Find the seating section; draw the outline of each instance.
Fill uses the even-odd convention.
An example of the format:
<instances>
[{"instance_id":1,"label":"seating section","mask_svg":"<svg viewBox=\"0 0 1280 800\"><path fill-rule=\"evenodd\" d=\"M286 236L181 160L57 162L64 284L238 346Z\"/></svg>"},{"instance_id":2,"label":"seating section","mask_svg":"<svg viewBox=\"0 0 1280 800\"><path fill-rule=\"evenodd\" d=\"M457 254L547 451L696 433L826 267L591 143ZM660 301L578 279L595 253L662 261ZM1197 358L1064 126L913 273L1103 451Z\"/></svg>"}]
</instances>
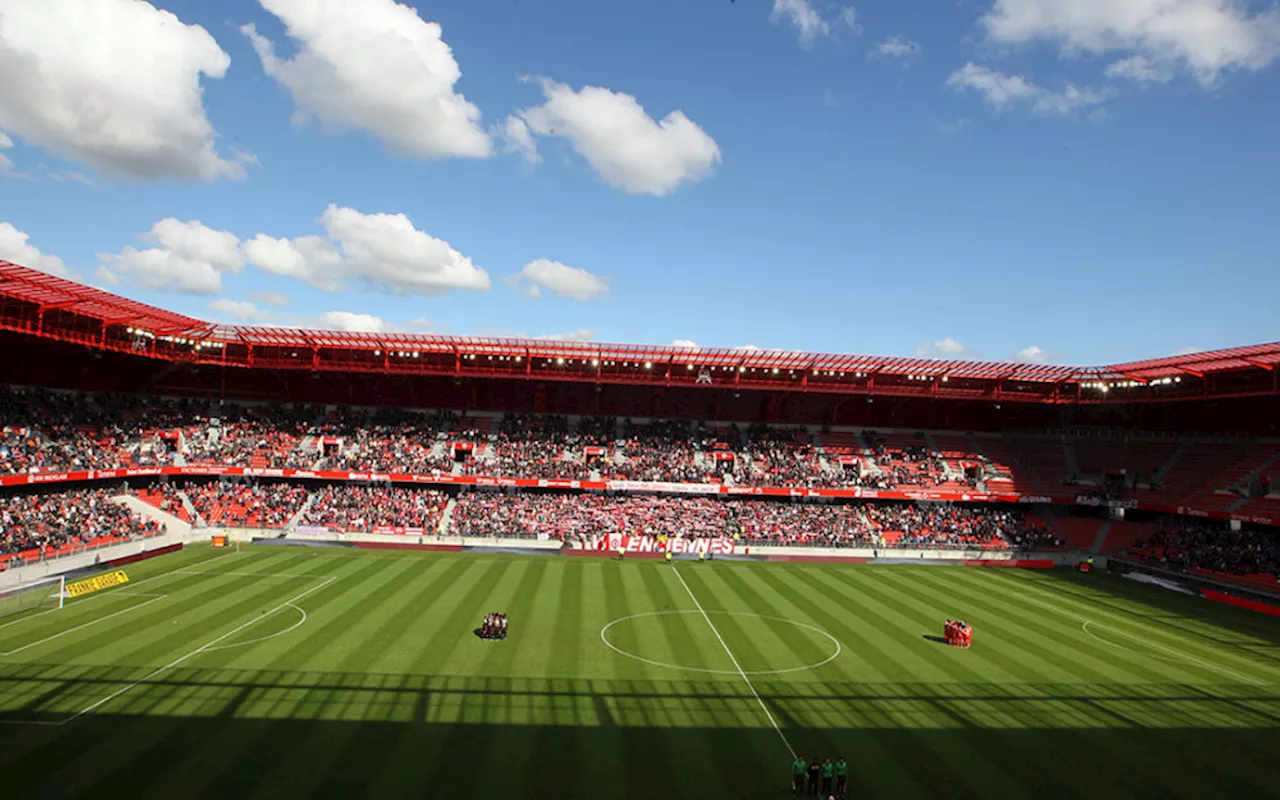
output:
<instances>
[{"instance_id":1,"label":"seating section","mask_svg":"<svg viewBox=\"0 0 1280 800\"><path fill-rule=\"evenodd\" d=\"M338 532L375 532L380 528L408 528L421 533L434 535L438 530L448 497L443 493L435 490L378 486L336 485L326 487L316 492L301 521L301 525L325 527Z\"/></svg>"},{"instance_id":2,"label":"seating section","mask_svg":"<svg viewBox=\"0 0 1280 800\"><path fill-rule=\"evenodd\" d=\"M164 464L320 469L425 475L455 473L473 476L691 482L731 482L744 485L920 491L1011 493L1034 495L1088 494L1104 500L1137 499L1146 503L1280 517L1280 494L1256 480L1280 478L1280 442L1181 441L1084 435L975 434L836 428L815 435L806 428L683 421L470 413L288 407L0 388L0 474ZM985 465L976 481L964 473L965 464ZM1124 486L1104 479L1124 471Z\"/></svg>"},{"instance_id":3,"label":"seating section","mask_svg":"<svg viewBox=\"0 0 1280 800\"><path fill-rule=\"evenodd\" d=\"M1150 562L1173 568L1250 579L1275 589L1280 571L1280 539L1274 531L1232 530L1220 523L1173 517L1167 519L1146 538L1136 541L1125 550L1125 554Z\"/></svg>"},{"instance_id":4,"label":"seating section","mask_svg":"<svg viewBox=\"0 0 1280 800\"><path fill-rule=\"evenodd\" d=\"M164 527L134 514L124 507L111 502L112 493L103 489L77 489L54 493L22 494L8 493L0 494L0 570L45 558L51 558L72 553L88 547L98 547L163 533Z\"/></svg>"},{"instance_id":5,"label":"seating section","mask_svg":"<svg viewBox=\"0 0 1280 800\"><path fill-rule=\"evenodd\" d=\"M796 504L758 501L724 501L704 498L576 495L515 495L474 493L461 496L453 508L451 532L462 536L534 537L567 541L584 541L594 534L637 534L659 537L729 537L756 544L850 547L906 547L940 549L1059 549L1063 544L1042 524L1014 509L925 508L914 504L896 505L857 504L839 505Z\"/></svg>"},{"instance_id":6,"label":"seating section","mask_svg":"<svg viewBox=\"0 0 1280 800\"><path fill-rule=\"evenodd\" d=\"M258 528L283 528L306 502L308 491L304 486L285 484L237 484L214 482L197 485L188 485L185 490L197 512L207 525L216 526Z\"/></svg>"},{"instance_id":7,"label":"seating section","mask_svg":"<svg viewBox=\"0 0 1280 800\"><path fill-rule=\"evenodd\" d=\"M144 502L160 510L170 514L187 523L192 521L191 516L177 490L166 484L155 487L138 489L133 491L134 495Z\"/></svg>"}]
</instances>

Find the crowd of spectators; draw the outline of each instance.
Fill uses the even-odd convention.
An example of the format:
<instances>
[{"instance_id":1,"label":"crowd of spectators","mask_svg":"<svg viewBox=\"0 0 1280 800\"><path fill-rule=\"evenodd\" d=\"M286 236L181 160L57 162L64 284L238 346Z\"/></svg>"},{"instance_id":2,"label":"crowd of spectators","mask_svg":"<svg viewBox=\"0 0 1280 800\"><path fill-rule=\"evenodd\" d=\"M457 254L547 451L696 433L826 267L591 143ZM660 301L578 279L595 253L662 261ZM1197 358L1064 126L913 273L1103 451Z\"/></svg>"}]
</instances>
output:
<instances>
[{"instance_id":1,"label":"crowd of spectators","mask_svg":"<svg viewBox=\"0 0 1280 800\"><path fill-rule=\"evenodd\" d=\"M98 469L125 466L149 466L172 463L175 443L161 435L177 436L179 430L191 421L196 412L194 403L112 395L96 395L0 387L0 474Z\"/></svg>"},{"instance_id":2,"label":"crowd of spectators","mask_svg":"<svg viewBox=\"0 0 1280 800\"><path fill-rule=\"evenodd\" d=\"M746 501L730 504L739 536L751 542L773 545L804 545L818 547L872 547L878 544L861 505L823 505Z\"/></svg>"},{"instance_id":3,"label":"crowd of spectators","mask_svg":"<svg viewBox=\"0 0 1280 800\"><path fill-rule=\"evenodd\" d=\"M693 436L688 422L673 420L669 421L654 421L641 425L628 421L623 426L623 439L622 458L608 461L600 468L605 479L666 482L703 482L711 472L710 466L701 466L697 463Z\"/></svg>"},{"instance_id":4,"label":"crowd of spectators","mask_svg":"<svg viewBox=\"0 0 1280 800\"><path fill-rule=\"evenodd\" d=\"M1128 548L1128 553L1150 562L1178 569L1197 568L1241 576L1256 575L1280 575L1280 541L1276 533L1253 530L1231 531L1226 524L1184 519L1172 519L1166 521L1150 538L1136 543Z\"/></svg>"},{"instance_id":5,"label":"crowd of spectators","mask_svg":"<svg viewBox=\"0 0 1280 800\"><path fill-rule=\"evenodd\" d=\"M628 534L675 537L726 537L763 544L832 547L872 547L1024 549L1055 549L1063 543L1038 523L1013 510L975 509L944 506L853 504L815 504L741 500L727 502L708 498L630 497L473 493L461 495L453 510L451 532L462 536L537 537L561 540L582 540L591 535Z\"/></svg>"},{"instance_id":6,"label":"crowd of spectators","mask_svg":"<svg viewBox=\"0 0 1280 800\"><path fill-rule=\"evenodd\" d=\"M299 524L306 526L319 526L345 532L369 531L375 528L394 527L421 529L430 535L437 532L447 497L444 493L434 490L385 486L338 485L326 487L317 492Z\"/></svg>"},{"instance_id":7,"label":"crowd of spectators","mask_svg":"<svg viewBox=\"0 0 1280 800\"><path fill-rule=\"evenodd\" d=\"M705 498L680 498L649 496L618 497L591 495L469 493L461 496L453 508L451 532L464 536L523 537L534 536L566 540L598 534L630 534L662 536L716 537L733 534L730 504Z\"/></svg>"},{"instance_id":8,"label":"crowd of spectators","mask_svg":"<svg viewBox=\"0 0 1280 800\"><path fill-rule=\"evenodd\" d=\"M466 462L462 470L463 474L503 477L584 479L590 477L593 467L583 460L581 447L570 447L570 440L568 419L560 416L539 416L508 414L503 418L499 431L480 456Z\"/></svg>"},{"instance_id":9,"label":"crowd of spectators","mask_svg":"<svg viewBox=\"0 0 1280 800\"><path fill-rule=\"evenodd\" d=\"M111 502L112 492L104 489L78 489L58 493L18 494L7 493L0 496L0 554L4 555L37 549L46 553L59 550L68 545L89 544L108 536L120 540L164 532L160 525L136 516L126 508Z\"/></svg>"},{"instance_id":10,"label":"crowd of spectators","mask_svg":"<svg viewBox=\"0 0 1280 800\"><path fill-rule=\"evenodd\" d=\"M1017 510L994 508L977 508L944 504L900 504L890 505L868 504L865 508L867 516L887 546L938 549L1003 549L1020 544L1034 548L1062 547L1063 543L1041 525Z\"/></svg>"},{"instance_id":11,"label":"crowd of spectators","mask_svg":"<svg viewBox=\"0 0 1280 800\"><path fill-rule=\"evenodd\" d=\"M200 484L187 484L185 493L206 525L257 528L283 528L306 502L308 491L304 486L288 484L270 484L212 482Z\"/></svg>"}]
</instances>

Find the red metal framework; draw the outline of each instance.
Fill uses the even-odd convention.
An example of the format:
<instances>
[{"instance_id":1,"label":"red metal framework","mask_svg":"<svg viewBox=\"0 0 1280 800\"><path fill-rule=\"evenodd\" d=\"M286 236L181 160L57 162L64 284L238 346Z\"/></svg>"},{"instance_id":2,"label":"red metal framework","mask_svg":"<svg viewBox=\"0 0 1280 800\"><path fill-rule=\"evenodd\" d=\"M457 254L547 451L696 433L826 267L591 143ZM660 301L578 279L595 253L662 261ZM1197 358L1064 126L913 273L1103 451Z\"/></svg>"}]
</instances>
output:
<instances>
[{"instance_id":1,"label":"red metal framework","mask_svg":"<svg viewBox=\"0 0 1280 800\"><path fill-rule=\"evenodd\" d=\"M0 260L0 329L173 362L240 368L292 369L325 372L429 375L647 386L701 386L779 391L1070 404L1161 401L1280 394L1280 342L1110 366L1082 367L1019 363L829 354L747 349L717 349L544 340L384 333L357 333L214 324L140 303Z\"/></svg>"}]
</instances>

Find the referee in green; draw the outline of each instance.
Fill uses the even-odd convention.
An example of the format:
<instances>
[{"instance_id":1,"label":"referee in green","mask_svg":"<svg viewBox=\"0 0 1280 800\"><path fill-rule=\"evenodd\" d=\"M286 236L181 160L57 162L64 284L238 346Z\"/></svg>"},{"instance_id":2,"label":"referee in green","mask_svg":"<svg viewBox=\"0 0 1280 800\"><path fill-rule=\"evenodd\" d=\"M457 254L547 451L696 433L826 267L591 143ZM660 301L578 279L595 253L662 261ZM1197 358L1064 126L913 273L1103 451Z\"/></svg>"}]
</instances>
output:
<instances>
[{"instance_id":1,"label":"referee in green","mask_svg":"<svg viewBox=\"0 0 1280 800\"><path fill-rule=\"evenodd\" d=\"M830 796L832 788L833 768L833 764L829 758L824 761L821 768L822 786L822 794L825 796Z\"/></svg>"},{"instance_id":2,"label":"referee in green","mask_svg":"<svg viewBox=\"0 0 1280 800\"><path fill-rule=\"evenodd\" d=\"M805 776L807 768L807 761L801 756L797 755L792 765L793 776L792 777L793 797L802 795L804 791L805 780Z\"/></svg>"},{"instance_id":3,"label":"referee in green","mask_svg":"<svg viewBox=\"0 0 1280 800\"><path fill-rule=\"evenodd\" d=\"M840 756L834 766L834 770L836 779L836 794L843 798L845 796L847 789L848 764L844 757Z\"/></svg>"}]
</instances>

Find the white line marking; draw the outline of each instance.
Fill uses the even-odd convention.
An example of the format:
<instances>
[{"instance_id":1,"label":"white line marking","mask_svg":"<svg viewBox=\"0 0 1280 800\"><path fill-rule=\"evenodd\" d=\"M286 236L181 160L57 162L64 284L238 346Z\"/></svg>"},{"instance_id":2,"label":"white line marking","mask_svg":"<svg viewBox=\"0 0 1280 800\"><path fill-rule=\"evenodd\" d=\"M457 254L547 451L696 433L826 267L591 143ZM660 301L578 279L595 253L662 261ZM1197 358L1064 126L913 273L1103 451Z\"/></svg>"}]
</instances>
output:
<instances>
[{"instance_id":1,"label":"white line marking","mask_svg":"<svg viewBox=\"0 0 1280 800\"><path fill-rule=\"evenodd\" d=\"M192 575L214 575L221 576L254 577L293 578L313 578L330 577L320 575L296 573L273 573L251 572L237 572L231 571L227 572L217 571L201 571L185 569L175 570L173 574Z\"/></svg>"},{"instance_id":2,"label":"white line marking","mask_svg":"<svg viewBox=\"0 0 1280 800\"><path fill-rule=\"evenodd\" d=\"M600 630L601 639L608 647L619 654L651 665L665 668L706 673L735 675L739 673L734 670L719 670L684 666L655 661L621 649L608 640L606 633L615 625L632 619L656 616L688 614L698 614L696 610L670 610L654 612L644 612L623 617L609 623ZM791 673L815 669L835 660L842 652L842 645L834 636L814 626L784 618L757 614L750 612L712 611L706 613L750 617L787 623L810 630L828 639L836 645L835 652L824 660L807 665L781 669L744 671L749 675L774 675Z\"/></svg>"},{"instance_id":3,"label":"white line marking","mask_svg":"<svg viewBox=\"0 0 1280 800\"><path fill-rule=\"evenodd\" d=\"M1169 654L1174 658L1158 656L1154 657L1167 662L1174 663L1179 659L1206 668L1215 670L1227 675L1232 676L1244 682L1263 687L1270 686L1267 682L1261 681L1215 664L1201 660L1191 655L1167 648L1148 640L1114 627L1108 629L1144 646L1154 648ZM1092 637L1107 644L1151 657L1151 654L1142 654L1140 650L1124 647L1101 639L1088 630L1087 626L1099 624L1091 620L1086 620L1081 628Z\"/></svg>"},{"instance_id":4,"label":"white line marking","mask_svg":"<svg viewBox=\"0 0 1280 800\"><path fill-rule=\"evenodd\" d=\"M1163 646L1134 634L1124 632L1115 625L1108 629L1130 639L1173 656L1222 673L1236 678L1244 682L1257 686L1270 686L1274 684L1250 677L1234 671ZM1075 612L1065 610L1061 607L1040 601L1024 593L1018 598L1025 602L1027 601L1076 620L1080 620L1086 624L1098 624ZM1086 628L1085 633L1090 633Z\"/></svg>"},{"instance_id":5,"label":"white line marking","mask_svg":"<svg viewBox=\"0 0 1280 800\"><path fill-rule=\"evenodd\" d=\"M289 633L297 629L307 622L307 616L306 611L292 603L285 604L297 611L301 614L301 619L291 627L283 630L263 637L235 643L208 648L206 652L210 652L247 646L253 644L270 640Z\"/></svg>"},{"instance_id":6,"label":"white line marking","mask_svg":"<svg viewBox=\"0 0 1280 800\"><path fill-rule=\"evenodd\" d=\"M0 652L0 656L6 657L11 656L44 643L55 640L64 636L94 625L104 621L136 610L168 597L168 594L160 594L147 601L93 620L49 636L10 651ZM119 596L144 596L146 595L121 595Z\"/></svg>"},{"instance_id":7,"label":"white line marking","mask_svg":"<svg viewBox=\"0 0 1280 800\"><path fill-rule=\"evenodd\" d=\"M326 587L338 578L333 575L320 584L296 595L265 614L251 619L236 628L193 650L105 697L60 722L51 724L65 725L76 720L144 683L174 668L193 657L207 651L221 642L255 624L284 607L292 604L317 591Z\"/></svg>"},{"instance_id":8,"label":"white line marking","mask_svg":"<svg viewBox=\"0 0 1280 800\"><path fill-rule=\"evenodd\" d=\"M749 688L775 730L792 756L793 760L797 757L796 752L756 690L749 677L742 668L718 630L690 588L676 568L672 565L672 570L685 588L691 599L729 656L737 671Z\"/></svg>"}]
</instances>

